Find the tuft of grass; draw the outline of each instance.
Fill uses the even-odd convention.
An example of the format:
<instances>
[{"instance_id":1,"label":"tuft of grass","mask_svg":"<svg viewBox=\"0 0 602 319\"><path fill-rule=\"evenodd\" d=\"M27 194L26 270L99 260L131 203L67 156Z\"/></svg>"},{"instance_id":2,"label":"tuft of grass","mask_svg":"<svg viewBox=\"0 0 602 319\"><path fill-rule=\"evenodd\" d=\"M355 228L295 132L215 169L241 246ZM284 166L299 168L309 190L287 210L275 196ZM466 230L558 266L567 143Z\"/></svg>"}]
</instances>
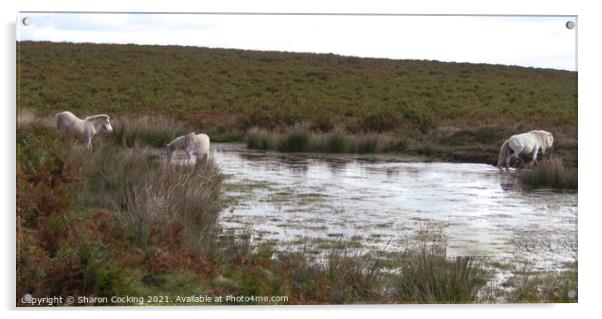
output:
<instances>
[{"instance_id":1,"label":"tuft of grass","mask_svg":"<svg viewBox=\"0 0 602 319\"><path fill-rule=\"evenodd\" d=\"M327 146L328 152L333 153L345 153L346 151L346 147L347 147L345 138L342 134L337 132L332 134L328 137Z\"/></svg>"},{"instance_id":2,"label":"tuft of grass","mask_svg":"<svg viewBox=\"0 0 602 319\"><path fill-rule=\"evenodd\" d=\"M377 152L379 144L379 136L377 135L369 135L364 137L358 141L356 149L358 153L362 154L375 153ZM383 145L382 149L387 149L387 147ZM382 142L387 142L386 139L382 139L385 140ZM391 150L393 149L392 147Z\"/></svg>"},{"instance_id":3,"label":"tuft of grass","mask_svg":"<svg viewBox=\"0 0 602 319\"><path fill-rule=\"evenodd\" d=\"M305 152L309 151L309 144L312 133L308 124L304 123L295 125L288 130L284 132L279 143L278 142L277 150L284 152Z\"/></svg>"},{"instance_id":4,"label":"tuft of grass","mask_svg":"<svg viewBox=\"0 0 602 319\"><path fill-rule=\"evenodd\" d=\"M330 249L327 253L325 259L320 262L313 261L301 253L290 253L280 256L282 263L293 266L289 271L296 294L299 299L315 303L343 304L348 303L374 303L384 300L385 294L381 273L382 270L378 263L367 256L356 253L340 245Z\"/></svg>"},{"instance_id":5,"label":"tuft of grass","mask_svg":"<svg viewBox=\"0 0 602 319\"><path fill-rule=\"evenodd\" d=\"M509 278L505 284L511 289L504 294L507 301L517 303L538 303L542 302L551 303L571 303L578 302L578 281L577 262L571 262L568 269L560 271L531 272L526 269L519 269Z\"/></svg>"},{"instance_id":6,"label":"tuft of grass","mask_svg":"<svg viewBox=\"0 0 602 319\"><path fill-rule=\"evenodd\" d=\"M276 149L277 145L277 140L279 136L277 137L270 132L264 129L257 128L253 128L247 133L246 138L246 143L248 148L254 149L269 150Z\"/></svg>"},{"instance_id":7,"label":"tuft of grass","mask_svg":"<svg viewBox=\"0 0 602 319\"><path fill-rule=\"evenodd\" d=\"M568 189L578 189L578 176L576 168L569 168L564 166L562 159L556 156L552 156L542 160L539 164L531 169L522 171L520 174L520 181L525 187L530 189L543 188Z\"/></svg>"},{"instance_id":8,"label":"tuft of grass","mask_svg":"<svg viewBox=\"0 0 602 319\"><path fill-rule=\"evenodd\" d=\"M489 274L484 268L482 260L476 257L468 256L461 256L448 259L446 255L446 241L429 242L422 239L415 248L407 250L400 254L398 261L400 268L400 274L392 280L392 287L396 300L403 303L468 303L478 301L477 293L487 282Z\"/></svg>"},{"instance_id":9,"label":"tuft of grass","mask_svg":"<svg viewBox=\"0 0 602 319\"><path fill-rule=\"evenodd\" d=\"M218 229L217 220L222 203L220 199L222 176L216 165L210 160L197 161L194 166L180 165L167 165L162 162L158 154L150 149L137 147L128 148L119 146L113 143L99 141L91 153L81 146L75 147L72 152L77 161L81 163L80 170L82 177L77 194L78 199L83 205L108 209L118 213L125 219L140 242L144 242L151 225L162 222L181 226L192 245L202 250L209 246L210 239Z\"/></svg>"},{"instance_id":10,"label":"tuft of grass","mask_svg":"<svg viewBox=\"0 0 602 319\"><path fill-rule=\"evenodd\" d=\"M222 204L218 199L220 198L222 177L220 171L211 160L197 161L193 166L175 165L162 166L157 170L149 170L139 177L140 182L129 186L125 194L125 211L126 217L140 232L148 225L159 222L168 221L183 228L184 234L191 246L206 254L214 247L211 242L219 229L218 219Z\"/></svg>"}]
</instances>

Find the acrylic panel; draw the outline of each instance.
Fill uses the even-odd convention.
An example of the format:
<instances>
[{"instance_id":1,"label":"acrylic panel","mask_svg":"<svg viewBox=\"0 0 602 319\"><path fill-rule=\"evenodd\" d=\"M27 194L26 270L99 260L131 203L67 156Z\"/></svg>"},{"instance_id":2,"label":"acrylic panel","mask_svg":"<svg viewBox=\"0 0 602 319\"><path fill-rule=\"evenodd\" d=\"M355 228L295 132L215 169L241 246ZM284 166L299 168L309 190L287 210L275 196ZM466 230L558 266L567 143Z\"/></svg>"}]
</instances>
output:
<instances>
[{"instance_id":1,"label":"acrylic panel","mask_svg":"<svg viewBox=\"0 0 602 319\"><path fill-rule=\"evenodd\" d=\"M17 18L17 306L151 306L454 303L577 303L577 16L511 16L364 14L272 14L20 12Z\"/></svg>"}]
</instances>

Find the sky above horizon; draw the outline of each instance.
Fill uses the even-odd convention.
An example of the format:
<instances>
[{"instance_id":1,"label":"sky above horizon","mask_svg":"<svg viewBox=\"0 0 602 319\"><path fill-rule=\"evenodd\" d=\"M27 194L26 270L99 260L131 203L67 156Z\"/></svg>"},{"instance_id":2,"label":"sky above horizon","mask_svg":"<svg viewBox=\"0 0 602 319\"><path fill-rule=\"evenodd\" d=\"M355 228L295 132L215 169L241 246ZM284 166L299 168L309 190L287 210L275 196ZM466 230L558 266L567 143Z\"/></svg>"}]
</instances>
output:
<instances>
[{"instance_id":1,"label":"sky above horizon","mask_svg":"<svg viewBox=\"0 0 602 319\"><path fill-rule=\"evenodd\" d=\"M84 42L130 44L181 45L220 48L299 52L328 53L350 56L399 59L437 60L441 61L498 64L576 71L576 28L568 29L565 22L577 20L572 16L539 17L491 16L361 16L339 15L252 15L103 13L19 13L17 27L17 41ZM32 25L24 26L21 20L29 16Z\"/></svg>"}]
</instances>

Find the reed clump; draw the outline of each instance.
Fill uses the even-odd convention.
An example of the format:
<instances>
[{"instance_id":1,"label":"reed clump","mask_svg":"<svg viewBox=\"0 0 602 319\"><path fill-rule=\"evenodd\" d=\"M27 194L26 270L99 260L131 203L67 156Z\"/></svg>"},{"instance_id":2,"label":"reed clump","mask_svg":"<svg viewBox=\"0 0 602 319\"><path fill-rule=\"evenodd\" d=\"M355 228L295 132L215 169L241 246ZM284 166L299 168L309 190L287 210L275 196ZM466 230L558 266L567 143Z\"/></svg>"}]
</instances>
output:
<instances>
[{"instance_id":1,"label":"reed clump","mask_svg":"<svg viewBox=\"0 0 602 319\"><path fill-rule=\"evenodd\" d=\"M203 250L208 240L218 228L217 221L222 203L220 199L222 176L219 170L212 160L199 160L193 165L166 165L161 158L161 154L148 148L138 147L129 148L118 146L110 142L99 141L91 153L81 146L74 147L73 153L80 165L82 179L77 196L82 203L88 206L105 208L119 213L128 223L140 241L144 241L150 225L161 222L181 225L192 244Z\"/></svg>"},{"instance_id":2,"label":"reed clump","mask_svg":"<svg viewBox=\"0 0 602 319\"><path fill-rule=\"evenodd\" d=\"M395 299L402 303L468 303L477 301L477 292L487 283L489 274L484 268L480 258L469 256L461 256L450 258L446 256L446 246L445 236L438 234L433 234L437 239L433 241L429 239L434 237L421 238L415 247L407 249L398 256L397 263L400 268L399 275L392 280L392 288Z\"/></svg>"},{"instance_id":3,"label":"reed clump","mask_svg":"<svg viewBox=\"0 0 602 319\"><path fill-rule=\"evenodd\" d=\"M246 143L248 148L294 153L305 152L332 153L349 153L364 154L384 152L401 151L407 149L409 139L401 134L381 133L352 134L342 127L336 127L328 132L314 131L308 123L303 124L298 124L283 130L269 130L258 128L254 128L249 130L246 136Z\"/></svg>"},{"instance_id":4,"label":"reed clump","mask_svg":"<svg viewBox=\"0 0 602 319\"><path fill-rule=\"evenodd\" d=\"M578 173L577 168L573 168L565 166L561 158L554 156L548 158L545 158L537 165L531 169L523 170L520 174L520 181L525 187L533 189L540 188L569 189L578 189Z\"/></svg>"}]
</instances>

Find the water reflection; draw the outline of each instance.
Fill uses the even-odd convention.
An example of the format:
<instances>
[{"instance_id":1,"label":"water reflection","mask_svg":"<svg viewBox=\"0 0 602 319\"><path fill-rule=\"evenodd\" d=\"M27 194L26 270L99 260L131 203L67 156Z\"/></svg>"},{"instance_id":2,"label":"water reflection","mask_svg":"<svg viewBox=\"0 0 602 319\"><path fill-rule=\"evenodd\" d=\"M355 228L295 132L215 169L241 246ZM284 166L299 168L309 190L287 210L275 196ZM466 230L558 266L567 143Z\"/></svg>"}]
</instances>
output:
<instances>
[{"instance_id":1,"label":"water reflection","mask_svg":"<svg viewBox=\"0 0 602 319\"><path fill-rule=\"evenodd\" d=\"M442 227L448 237L448 255L526 256L544 267L570 259L576 246L577 193L555 193L550 191L526 192L520 189L514 172L501 172L491 165L475 164L404 162L402 158L387 156L327 155L288 155L248 150L242 146L218 144L214 147L214 158L224 173L229 176L226 181L226 194L233 204L222 216L222 224L227 228L241 228L252 225L258 238L294 241L304 237L325 238L336 236L360 238L365 247L401 249L420 228ZM561 245L544 244L555 242L565 243Z\"/></svg>"}]
</instances>

